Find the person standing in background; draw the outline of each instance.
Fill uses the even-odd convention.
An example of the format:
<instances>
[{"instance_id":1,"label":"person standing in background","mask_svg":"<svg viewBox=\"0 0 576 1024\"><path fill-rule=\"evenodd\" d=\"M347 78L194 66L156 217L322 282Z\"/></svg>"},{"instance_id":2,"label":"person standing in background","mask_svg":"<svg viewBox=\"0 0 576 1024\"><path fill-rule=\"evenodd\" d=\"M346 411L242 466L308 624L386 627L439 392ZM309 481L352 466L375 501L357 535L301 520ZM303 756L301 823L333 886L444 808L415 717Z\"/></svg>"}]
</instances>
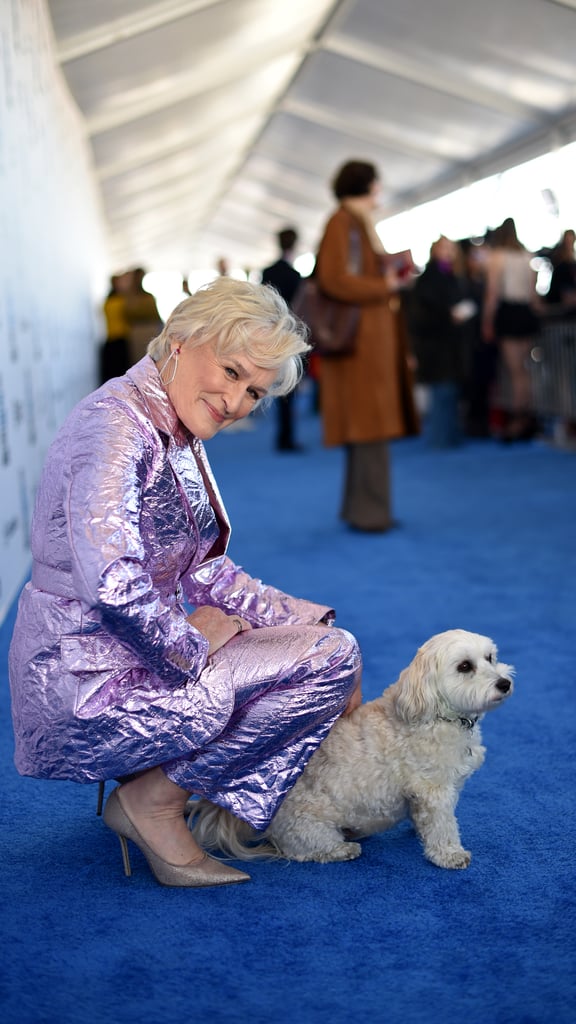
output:
<instances>
[{"instance_id":1,"label":"person standing in background","mask_svg":"<svg viewBox=\"0 0 576 1024\"><path fill-rule=\"evenodd\" d=\"M125 300L126 315L130 329L129 338L129 343L131 366L139 361L146 353L148 344L162 329L163 325L154 296L143 287L143 282L146 272L143 268L139 267L131 271L131 286L127 292Z\"/></svg>"},{"instance_id":2,"label":"person standing in background","mask_svg":"<svg viewBox=\"0 0 576 1024\"><path fill-rule=\"evenodd\" d=\"M551 253L553 268L549 288L545 297L547 304L555 306L557 311L563 316L576 317L576 264L575 247L576 233L571 229L566 229L558 245Z\"/></svg>"},{"instance_id":3,"label":"person standing in background","mask_svg":"<svg viewBox=\"0 0 576 1024\"><path fill-rule=\"evenodd\" d=\"M114 275L110 278L110 289L103 306L103 311L106 323L106 339L101 349L100 366L100 384L104 383L111 378L123 375L130 366L129 341L129 335L130 329L126 312L126 294L131 284L131 275L125 273Z\"/></svg>"},{"instance_id":4,"label":"person standing in background","mask_svg":"<svg viewBox=\"0 0 576 1024\"><path fill-rule=\"evenodd\" d=\"M483 319L483 335L486 342L497 342L502 361L509 376L511 409L501 440L505 442L527 440L534 436L535 426L532 404L532 392L529 365L530 352L539 327L539 320L536 313L539 303L536 287L536 273L531 265L532 256L518 239L514 220L508 217L496 231L494 245L487 264L487 277Z\"/></svg>"},{"instance_id":5,"label":"person standing in background","mask_svg":"<svg viewBox=\"0 0 576 1024\"><path fill-rule=\"evenodd\" d=\"M476 310L466 325L466 331L470 348L468 368L464 389L465 419L465 431L467 436L475 438L491 438L491 407L492 391L497 372L497 347L486 343L482 334L482 325L486 279L487 247L484 240L476 242L466 237L459 242L463 255L463 272L466 283L467 295L475 304Z\"/></svg>"},{"instance_id":6,"label":"person standing in background","mask_svg":"<svg viewBox=\"0 0 576 1024\"><path fill-rule=\"evenodd\" d=\"M408 348L397 291L398 281L395 271L387 269L387 258L372 219L379 202L380 184L376 167L368 162L354 160L344 164L335 175L331 186L339 205L326 224L319 248L315 272L320 288L332 298L361 307L354 353L320 359L320 403L325 445L344 447L346 457L345 480L340 515L351 529L370 532L384 532L396 525L392 516L388 441L417 433L419 429L413 395L413 384L408 363ZM360 266L356 273L349 265L351 231L359 235Z\"/></svg>"},{"instance_id":7,"label":"person standing in background","mask_svg":"<svg viewBox=\"0 0 576 1024\"><path fill-rule=\"evenodd\" d=\"M465 331L465 324L477 311L477 307L468 296L468 291L462 271L462 255L457 243L442 235L431 246L429 259L423 272L415 281L412 289L410 327L418 367L417 380L429 389L430 406L427 418L427 433L430 446L437 448L455 447L462 442L462 429L460 405L463 385L468 367L470 346Z\"/></svg>"},{"instance_id":8,"label":"person standing in background","mask_svg":"<svg viewBox=\"0 0 576 1024\"><path fill-rule=\"evenodd\" d=\"M570 321L570 335L564 334L564 350L567 357L570 352L573 360L576 349L576 263L575 248L576 234L573 229L566 229L559 242L550 255L553 268L548 291L545 297L548 312L562 321ZM573 443L576 438L576 417L572 415L558 417L557 428L557 436ZM564 373L564 380L562 385L565 403L569 409L574 407L574 374Z\"/></svg>"},{"instance_id":9,"label":"person standing in background","mask_svg":"<svg viewBox=\"0 0 576 1024\"><path fill-rule=\"evenodd\" d=\"M283 298L289 307L292 307L295 296L301 283L301 276L291 263L298 238L296 230L290 226L278 231L277 237L280 253L278 261L262 270L261 283L273 286ZM295 391L276 399L277 427L275 445L277 451L288 452L303 452L302 447L295 442L294 411Z\"/></svg>"}]
</instances>

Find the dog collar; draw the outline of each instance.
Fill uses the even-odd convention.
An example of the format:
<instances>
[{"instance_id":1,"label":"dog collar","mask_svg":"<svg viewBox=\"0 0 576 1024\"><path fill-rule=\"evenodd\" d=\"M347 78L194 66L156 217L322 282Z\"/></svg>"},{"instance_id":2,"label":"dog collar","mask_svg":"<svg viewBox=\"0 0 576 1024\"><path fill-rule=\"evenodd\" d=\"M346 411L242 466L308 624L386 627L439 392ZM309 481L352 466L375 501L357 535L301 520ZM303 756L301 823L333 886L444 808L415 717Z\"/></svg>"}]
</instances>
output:
<instances>
[{"instance_id":1,"label":"dog collar","mask_svg":"<svg viewBox=\"0 0 576 1024\"><path fill-rule=\"evenodd\" d=\"M477 723L479 716L471 717L460 717L452 719L443 716L439 716L440 720L451 723L459 722L462 728L468 730L472 730Z\"/></svg>"}]
</instances>

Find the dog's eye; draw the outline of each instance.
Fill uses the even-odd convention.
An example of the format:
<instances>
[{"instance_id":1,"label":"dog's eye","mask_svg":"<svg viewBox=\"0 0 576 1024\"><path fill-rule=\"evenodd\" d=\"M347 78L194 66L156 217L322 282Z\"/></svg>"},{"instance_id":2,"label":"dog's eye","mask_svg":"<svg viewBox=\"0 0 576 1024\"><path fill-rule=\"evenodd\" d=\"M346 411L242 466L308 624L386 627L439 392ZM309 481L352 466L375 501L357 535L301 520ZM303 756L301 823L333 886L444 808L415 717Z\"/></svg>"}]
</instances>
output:
<instances>
[{"instance_id":1,"label":"dog's eye","mask_svg":"<svg viewBox=\"0 0 576 1024\"><path fill-rule=\"evenodd\" d=\"M457 671L461 673L468 673L473 671L473 664L469 660L465 660L459 663L457 667Z\"/></svg>"},{"instance_id":2,"label":"dog's eye","mask_svg":"<svg viewBox=\"0 0 576 1024\"><path fill-rule=\"evenodd\" d=\"M493 663L493 657L492 653L491 653L487 655L487 660L489 663Z\"/></svg>"}]
</instances>

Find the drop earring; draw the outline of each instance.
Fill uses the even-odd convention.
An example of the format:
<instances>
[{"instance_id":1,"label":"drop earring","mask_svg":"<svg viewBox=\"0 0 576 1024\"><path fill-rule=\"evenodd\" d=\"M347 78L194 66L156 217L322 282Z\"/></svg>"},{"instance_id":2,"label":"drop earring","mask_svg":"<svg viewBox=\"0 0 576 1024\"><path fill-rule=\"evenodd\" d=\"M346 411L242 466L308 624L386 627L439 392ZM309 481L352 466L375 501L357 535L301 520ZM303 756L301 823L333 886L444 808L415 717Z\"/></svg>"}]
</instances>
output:
<instances>
[{"instance_id":1,"label":"drop earring","mask_svg":"<svg viewBox=\"0 0 576 1024\"><path fill-rule=\"evenodd\" d=\"M178 365L178 358L181 351L180 345L172 350L169 356L159 371L160 378L164 386L168 386L174 381ZM166 368L173 359L174 363L172 370L172 373L169 380L164 380L163 375Z\"/></svg>"}]
</instances>

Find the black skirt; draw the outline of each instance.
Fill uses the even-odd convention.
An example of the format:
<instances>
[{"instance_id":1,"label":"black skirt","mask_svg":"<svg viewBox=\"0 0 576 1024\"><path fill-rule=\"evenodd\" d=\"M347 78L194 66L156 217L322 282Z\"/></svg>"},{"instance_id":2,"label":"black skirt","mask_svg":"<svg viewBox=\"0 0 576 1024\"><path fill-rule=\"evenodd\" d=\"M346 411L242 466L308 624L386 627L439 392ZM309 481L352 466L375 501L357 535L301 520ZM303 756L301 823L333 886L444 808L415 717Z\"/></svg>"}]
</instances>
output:
<instances>
[{"instance_id":1,"label":"black skirt","mask_svg":"<svg viewBox=\"0 0 576 1024\"><path fill-rule=\"evenodd\" d=\"M498 306L495 318L495 332L498 338L524 338L531 337L539 331L539 319L529 304L503 301Z\"/></svg>"}]
</instances>

